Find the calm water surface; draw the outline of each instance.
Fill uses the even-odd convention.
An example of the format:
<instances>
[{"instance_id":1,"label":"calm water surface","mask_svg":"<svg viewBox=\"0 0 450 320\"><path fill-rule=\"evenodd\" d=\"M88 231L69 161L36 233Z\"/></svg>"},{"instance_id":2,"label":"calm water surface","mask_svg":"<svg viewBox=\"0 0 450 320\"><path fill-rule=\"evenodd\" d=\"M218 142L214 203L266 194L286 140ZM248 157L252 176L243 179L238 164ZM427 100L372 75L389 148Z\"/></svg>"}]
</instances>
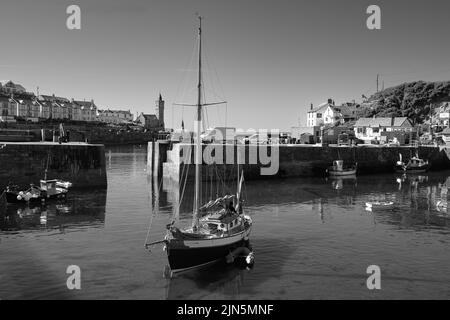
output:
<instances>
[{"instance_id":1,"label":"calm water surface","mask_svg":"<svg viewBox=\"0 0 450 320\"><path fill-rule=\"evenodd\" d=\"M108 190L80 190L72 193L67 203L50 205L46 208L28 208L8 206L8 216L0 216L0 299L117 299L342 299L347 298L378 299L450 299L450 210L447 206L447 191L450 186L450 172L438 172L405 178L394 174L371 176L359 176L357 180L293 179L274 181L253 181L246 184L247 211L254 219L251 241L255 254L255 266L250 270L220 266L167 279L162 276L167 258L159 245L150 253L143 248L150 222L150 241L161 239L174 212L179 214L181 224L189 222L192 187L187 186L186 200L178 212L176 204L181 192L174 183L156 182L146 176L146 147L128 147L107 149ZM382 290L370 291L366 288L366 267L374 264L380 266L382 273ZM66 286L66 267L77 264L82 270L81 290L69 291ZM365 211L365 202L378 200L395 202L393 208ZM153 207L159 207L159 214L152 215Z\"/></svg>"}]
</instances>

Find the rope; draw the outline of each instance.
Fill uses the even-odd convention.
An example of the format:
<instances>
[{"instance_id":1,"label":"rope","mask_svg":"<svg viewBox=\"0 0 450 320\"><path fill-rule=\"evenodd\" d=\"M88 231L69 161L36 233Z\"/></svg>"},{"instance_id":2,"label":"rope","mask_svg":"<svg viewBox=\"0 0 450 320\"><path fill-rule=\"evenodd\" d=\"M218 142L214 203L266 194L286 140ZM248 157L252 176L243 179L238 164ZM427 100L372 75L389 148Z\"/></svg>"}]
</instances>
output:
<instances>
[{"instance_id":1,"label":"rope","mask_svg":"<svg viewBox=\"0 0 450 320\"><path fill-rule=\"evenodd\" d=\"M149 239L150 232L154 217L155 217L157 213L156 210L153 210L153 200L152 202L152 215L151 215L148 227L147 235L146 236L144 246L146 246L148 242L148 237ZM158 189L158 195L161 190L162 184L163 179L161 179L159 183ZM155 198L155 202L160 200L158 199L160 198L156 199ZM155 205L156 207L156 204Z\"/></svg>"},{"instance_id":2,"label":"rope","mask_svg":"<svg viewBox=\"0 0 450 320\"><path fill-rule=\"evenodd\" d=\"M180 210L181 206L184 196L186 184L188 178L189 168L190 170L189 166L190 167L188 164L188 169L186 171L186 176L184 182L183 189L182 187L182 192L180 198L180 200L178 206L178 213ZM192 153L192 147L190 150L190 157Z\"/></svg>"}]
</instances>

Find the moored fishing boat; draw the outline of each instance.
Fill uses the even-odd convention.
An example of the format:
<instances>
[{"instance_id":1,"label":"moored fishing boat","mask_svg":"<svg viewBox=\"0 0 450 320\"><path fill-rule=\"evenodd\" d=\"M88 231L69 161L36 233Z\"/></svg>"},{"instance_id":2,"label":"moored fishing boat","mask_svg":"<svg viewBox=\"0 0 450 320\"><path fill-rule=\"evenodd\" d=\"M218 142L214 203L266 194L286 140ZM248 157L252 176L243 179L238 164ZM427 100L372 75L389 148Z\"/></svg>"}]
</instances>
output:
<instances>
[{"instance_id":1,"label":"moored fishing boat","mask_svg":"<svg viewBox=\"0 0 450 320\"><path fill-rule=\"evenodd\" d=\"M333 166L329 167L326 171L329 175L331 177L336 177L347 176L356 175L357 171L357 162L353 165L349 166L344 166L344 161L342 160L336 160L334 161L333 162Z\"/></svg>"},{"instance_id":2,"label":"moored fishing boat","mask_svg":"<svg viewBox=\"0 0 450 320\"><path fill-rule=\"evenodd\" d=\"M30 188L25 190L21 190L18 186L12 185L7 186L5 191L6 197L8 203L40 203L53 200L65 200L67 196L68 190L72 185L70 182L55 179L51 180L40 180L40 187L33 185L35 184L30 184Z\"/></svg>"},{"instance_id":3,"label":"moored fishing boat","mask_svg":"<svg viewBox=\"0 0 450 320\"><path fill-rule=\"evenodd\" d=\"M402 159L402 155L400 153L399 156L399 161L396 162L395 166L395 170L396 172L407 173L422 173L427 171L431 168L431 164L426 160L421 159L417 155L413 157L405 164Z\"/></svg>"}]
</instances>

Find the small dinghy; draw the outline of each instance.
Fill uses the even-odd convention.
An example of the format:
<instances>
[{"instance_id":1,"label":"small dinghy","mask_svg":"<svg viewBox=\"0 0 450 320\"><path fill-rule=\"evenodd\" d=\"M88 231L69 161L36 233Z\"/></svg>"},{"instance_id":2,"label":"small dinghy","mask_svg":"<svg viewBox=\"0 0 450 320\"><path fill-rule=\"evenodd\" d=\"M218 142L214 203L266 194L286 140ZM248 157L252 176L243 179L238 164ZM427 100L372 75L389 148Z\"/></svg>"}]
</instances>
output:
<instances>
[{"instance_id":1,"label":"small dinghy","mask_svg":"<svg viewBox=\"0 0 450 320\"><path fill-rule=\"evenodd\" d=\"M394 202L390 201L374 201L372 202L367 202L365 203L366 207L365 206L366 211L371 211L377 209L388 209L393 208L394 204Z\"/></svg>"},{"instance_id":2,"label":"small dinghy","mask_svg":"<svg viewBox=\"0 0 450 320\"><path fill-rule=\"evenodd\" d=\"M345 176L356 175L357 169L357 162L353 165L349 166L344 166L344 164L343 160L337 160L333 161L333 166L332 166L327 169L327 173L328 173L330 177L340 177Z\"/></svg>"},{"instance_id":3,"label":"small dinghy","mask_svg":"<svg viewBox=\"0 0 450 320\"><path fill-rule=\"evenodd\" d=\"M35 184L30 184L30 188L26 190L22 190L17 186L11 185L7 186L6 193L7 203L40 203L45 202L51 200L65 200L67 196L68 190L72 185L72 183L56 179L51 180L40 180L40 187L33 185Z\"/></svg>"}]
</instances>

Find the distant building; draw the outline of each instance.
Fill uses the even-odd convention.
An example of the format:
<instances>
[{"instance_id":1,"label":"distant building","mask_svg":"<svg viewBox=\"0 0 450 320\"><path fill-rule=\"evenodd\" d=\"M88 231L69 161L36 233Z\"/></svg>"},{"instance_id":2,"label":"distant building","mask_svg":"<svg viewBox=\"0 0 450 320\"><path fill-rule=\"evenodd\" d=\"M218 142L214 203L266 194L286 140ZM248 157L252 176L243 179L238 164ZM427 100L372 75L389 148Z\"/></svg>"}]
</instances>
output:
<instances>
[{"instance_id":1,"label":"distant building","mask_svg":"<svg viewBox=\"0 0 450 320\"><path fill-rule=\"evenodd\" d=\"M136 121L143 127L146 129L151 130L160 130L164 129L160 126L160 122L156 115L152 114L147 114L141 113L138 117Z\"/></svg>"},{"instance_id":2,"label":"distant building","mask_svg":"<svg viewBox=\"0 0 450 320\"><path fill-rule=\"evenodd\" d=\"M332 99L328 99L328 101L319 105L318 107L314 108L312 104L310 109L307 114L307 126L309 127L320 126L330 124L334 124L340 121L340 112L336 108Z\"/></svg>"},{"instance_id":3,"label":"distant building","mask_svg":"<svg viewBox=\"0 0 450 320\"><path fill-rule=\"evenodd\" d=\"M162 98L161 94L159 94L159 98L156 102L155 114L157 115L159 122L159 126L163 128L163 129L165 128L164 117L164 107L165 103L163 99Z\"/></svg>"},{"instance_id":4,"label":"distant building","mask_svg":"<svg viewBox=\"0 0 450 320\"><path fill-rule=\"evenodd\" d=\"M434 121L434 124L440 125L448 127L450 123L450 102L443 102L438 106L437 111L438 118Z\"/></svg>"},{"instance_id":5,"label":"distant building","mask_svg":"<svg viewBox=\"0 0 450 320\"><path fill-rule=\"evenodd\" d=\"M321 141L321 135L322 131L321 126L315 126L313 127L291 127L291 137L296 139L297 141L301 141L303 135L310 135L314 138L310 138L315 142L313 143L317 143Z\"/></svg>"},{"instance_id":6,"label":"distant building","mask_svg":"<svg viewBox=\"0 0 450 320\"><path fill-rule=\"evenodd\" d=\"M46 96L38 96L37 98L36 96L35 102L39 105L40 117L41 118L45 119L49 119L52 118L52 101L45 99Z\"/></svg>"},{"instance_id":7,"label":"distant building","mask_svg":"<svg viewBox=\"0 0 450 320\"><path fill-rule=\"evenodd\" d=\"M158 131L159 130L164 130L165 126L164 121L164 101L160 93L159 98L156 102L156 109L155 107L156 114L146 114L142 113L136 118L137 123L144 127L145 129Z\"/></svg>"},{"instance_id":8,"label":"distant building","mask_svg":"<svg viewBox=\"0 0 450 320\"><path fill-rule=\"evenodd\" d=\"M69 119L69 110L72 106L71 101L66 98L55 96L54 94L50 96L48 95L42 95L38 96L36 100L40 107L40 117L47 119Z\"/></svg>"},{"instance_id":9,"label":"distant building","mask_svg":"<svg viewBox=\"0 0 450 320\"><path fill-rule=\"evenodd\" d=\"M9 122L14 120L14 112L15 108L13 103L10 102L10 98L8 95L0 94L0 122Z\"/></svg>"},{"instance_id":10,"label":"distant building","mask_svg":"<svg viewBox=\"0 0 450 320\"><path fill-rule=\"evenodd\" d=\"M10 80L0 80L0 92L2 92L6 94L21 94L26 93L26 90L22 85L18 84L15 83Z\"/></svg>"},{"instance_id":11,"label":"distant building","mask_svg":"<svg viewBox=\"0 0 450 320\"><path fill-rule=\"evenodd\" d=\"M82 112L82 107L79 105L75 103L74 99L71 99L71 108L69 111L69 119L73 120L74 121L82 121L83 117Z\"/></svg>"},{"instance_id":12,"label":"distant building","mask_svg":"<svg viewBox=\"0 0 450 320\"><path fill-rule=\"evenodd\" d=\"M356 121L354 128L356 138L363 140L380 140L384 132L398 132L409 133L415 130L410 120L406 117L391 117L393 118L385 117L381 117L379 118L361 118Z\"/></svg>"},{"instance_id":13,"label":"distant building","mask_svg":"<svg viewBox=\"0 0 450 320\"><path fill-rule=\"evenodd\" d=\"M360 106L359 104L355 103L355 101L351 102L344 103L340 106L335 107L335 111L339 113L340 114L339 116L341 124L347 123L348 122L357 120L357 111Z\"/></svg>"},{"instance_id":14,"label":"distant building","mask_svg":"<svg viewBox=\"0 0 450 320\"><path fill-rule=\"evenodd\" d=\"M94 102L94 100L92 100L88 102L86 101L74 101L73 103L79 106L81 111L81 117L80 117L82 121L97 121L97 107Z\"/></svg>"},{"instance_id":15,"label":"distant building","mask_svg":"<svg viewBox=\"0 0 450 320\"><path fill-rule=\"evenodd\" d=\"M112 110L106 109L108 110L98 110L98 114L97 115L98 121L115 124L128 123L132 122L133 120L133 115L130 110L126 111L120 110Z\"/></svg>"},{"instance_id":16,"label":"distant building","mask_svg":"<svg viewBox=\"0 0 450 320\"><path fill-rule=\"evenodd\" d=\"M8 117L12 117L16 116L17 108L15 104L11 99L10 95L4 94L0 94L0 114L3 118Z\"/></svg>"},{"instance_id":17,"label":"distant building","mask_svg":"<svg viewBox=\"0 0 450 320\"><path fill-rule=\"evenodd\" d=\"M35 101L33 96L23 94L21 95L16 95L12 94L10 100L10 105L12 103L16 110L14 115L28 120L32 120L37 121L39 117L39 113L40 107Z\"/></svg>"}]
</instances>

